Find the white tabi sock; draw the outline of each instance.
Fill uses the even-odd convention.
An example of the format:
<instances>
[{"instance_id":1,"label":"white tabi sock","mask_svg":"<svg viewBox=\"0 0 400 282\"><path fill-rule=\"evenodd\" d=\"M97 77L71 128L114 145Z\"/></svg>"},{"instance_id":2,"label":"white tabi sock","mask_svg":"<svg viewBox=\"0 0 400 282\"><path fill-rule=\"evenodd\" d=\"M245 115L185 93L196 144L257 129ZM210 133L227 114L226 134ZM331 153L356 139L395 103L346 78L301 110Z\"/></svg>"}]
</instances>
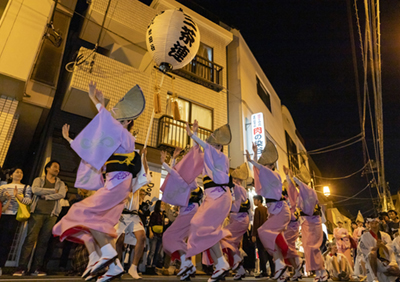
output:
<instances>
[{"instance_id":1,"label":"white tabi sock","mask_svg":"<svg viewBox=\"0 0 400 282\"><path fill-rule=\"evenodd\" d=\"M107 273L111 275L115 275L119 274L124 271L122 266L118 258L117 260L116 258L115 262L110 264L108 269Z\"/></svg>"},{"instance_id":2,"label":"white tabi sock","mask_svg":"<svg viewBox=\"0 0 400 282\"><path fill-rule=\"evenodd\" d=\"M89 261L88 265L92 265L100 259L100 258L96 251L92 252L89 256Z\"/></svg>"},{"instance_id":3,"label":"white tabi sock","mask_svg":"<svg viewBox=\"0 0 400 282\"><path fill-rule=\"evenodd\" d=\"M240 262L242 259L239 255L235 254L234 257L234 263Z\"/></svg>"},{"instance_id":4,"label":"white tabi sock","mask_svg":"<svg viewBox=\"0 0 400 282\"><path fill-rule=\"evenodd\" d=\"M224 256L222 256L218 258L216 266L216 269L220 269L224 268L225 269L229 269L229 265L227 261L225 260Z\"/></svg>"},{"instance_id":5,"label":"white tabi sock","mask_svg":"<svg viewBox=\"0 0 400 282\"><path fill-rule=\"evenodd\" d=\"M116 255L117 257L117 253L110 243L106 245L101 248L101 251L102 257L111 258L115 257Z\"/></svg>"}]
</instances>

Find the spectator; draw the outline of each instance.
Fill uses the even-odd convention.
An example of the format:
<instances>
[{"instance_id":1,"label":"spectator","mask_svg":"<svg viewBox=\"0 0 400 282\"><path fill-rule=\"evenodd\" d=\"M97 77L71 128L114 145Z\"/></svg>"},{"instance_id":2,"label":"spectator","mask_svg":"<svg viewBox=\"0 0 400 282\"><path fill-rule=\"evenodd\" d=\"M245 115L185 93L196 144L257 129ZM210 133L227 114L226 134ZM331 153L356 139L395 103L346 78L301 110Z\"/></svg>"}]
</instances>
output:
<instances>
[{"instance_id":1,"label":"spectator","mask_svg":"<svg viewBox=\"0 0 400 282\"><path fill-rule=\"evenodd\" d=\"M28 228L26 237L24 241L20 258L18 270L14 274L14 276L22 276L26 274L28 270L27 267L36 241L36 248L31 269L33 269L32 276L43 276L47 275L43 270L43 261L49 239L52 234L52 229L62 208L61 205L60 200L64 198L66 193L64 182L57 177L60 170L60 163L54 160L52 160L45 165L45 176L37 177L33 182L32 187L32 191L34 195L31 207L31 216L28 221Z\"/></svg>"},{"instance_id":2,"label":"spectator","mask_svg":"<svg viewBox=\"0 0 400 282\"><path fill-rule=\"evenodd\" d=\"M57 245L58 244L62 246L62 253L60 258L59 267L63 269L64 270L66 269L69 255L71 249L73 244L71 241L65 241L60 243L59 239L57 237L51 236L50 236L46 253L44 257L43 264L44 271L48 272L47 269L47 265L51 259L53 255L53 253ZM56 221L56 223L60 221L62 217L64 217L67 213L70 207L70 204L68 198L67 200L68 194L68 187L65 183L65 187L66 195L63 199L60 200L61 210L58 217Z\"/></svg>"},{"instance_id":3,"label":"spectator","mask_svg":"<svg viewBox=\"0 0 400 282\"><path fill-rule=\"evenodd\" d=\"M338 252L337 246L335 242L327 242L327 251L323 254L327 272L328 270L333 281L348 281L353 273L352 268L348 260L344 254Z\"/></svg>"},{"instance_id":4,"label":"spectator","mask_svg":"<svg viewBox=\"0 0 400 282\"><path fill-rule=\"evenodd\" d=\"M381 212L379 217L380 221L379 227L380 231L385 232L385 233L390 234L389 228L388 224L390 220L387 212Z\"/></svg>"},{"instance_id":5,"label":"spectator","mask_svg":"<svg viewBox=\"0 0 400 282\"><path fill-rule=\"evenodd\" d=\"M394 235L399 232L398 231L400 223L397 212L394 210L389 210L388 213L390 220L388 223L389 234L393 240L396 236Z\"/></svg>"},{"instance_id":6,"label":"spectator","mask_svg":"<svg viewBox=\"0 0 400 282\"><path fill-rule=\"evenodd\" d=\"M252 234L252 242L255 243L258 250L258 252L260 263L259 262L260 268L260 273L254 278L270 277L267 273L266 264L266 260L268 259L270 267L271 272L271 276L273 276L275 272L275 265L272 257L265 249L263 245L258 236L257 230L260 226L264 224L268 217L268 209L263 206L263 197L259 195L253 196L253 201L256 208L254 214L254 218Z\"/></svg>"},{"instance_id":7,"label":"spectator","mask_svg":"<svg viewBox=\"0 0 400 282\"><path fill-rule=\"evenodd\" d=\"M162 235L164 230L165 218L164 212L165 207L161 200L157 200L155 204L154 212L150 215L149 228L149 240L150 238L149 247L149 254L147 260L148 274L156 274L155 269L156 264L160 261L159 255L162 243Z\"/></svg>"},{"instance_id":8,"label":"spectator","mask_svg":"<svg viewBox=\"0 0 400 282\"><path fill-rule=\"evenodd\" d=\"M148 201L144 201L144 199L147 194L146 190L143 188L141 188L139 192L139 209L138 213L141 220L146 230L146 228L148 224L148 218L150 215L150 207Z\"/></svg>"},{"instance_id":9,"label":"spectator","mask_svg":"<svg viewBox=\"0 0 400 282\"><path fill-rule=\"evenodd\" d=\"M19 205L16 198L22 203L28 205L32 202L32 190L30 186L22 184L21 181L23 177L23 171L19 168L14 168L11 173L10 179L11 183L4 185L0 187L0 198L3 205L2 214L0 218L0 276L1 274L1 268L4 267L8 257L9 252L11 248L15 233L20 222L16 220L16 216Z\"/></svg>"}]
</instances>

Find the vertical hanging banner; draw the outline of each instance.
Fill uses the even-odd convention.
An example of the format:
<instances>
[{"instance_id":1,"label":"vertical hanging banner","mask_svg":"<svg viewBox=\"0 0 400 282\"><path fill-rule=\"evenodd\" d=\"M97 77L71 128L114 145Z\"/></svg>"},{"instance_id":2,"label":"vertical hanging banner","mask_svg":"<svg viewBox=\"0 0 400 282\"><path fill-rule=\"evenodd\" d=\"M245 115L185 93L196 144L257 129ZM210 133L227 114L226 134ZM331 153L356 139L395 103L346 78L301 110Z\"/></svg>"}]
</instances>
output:
<instances>
[{"instance_id":1,"label":"vertical hanging banner","mask_svg":"<svg viewBox=\"0 0 400 282\"><path fill-rule=\"evenodd\" d=\"M253 114L251 117L252 132L252 136L253 144L254 142L257 146L257 157L260 157L263 149L264 149L266 142L265 135L264 120L263 113L259 113Z\"/></svg>"}]
</instances>

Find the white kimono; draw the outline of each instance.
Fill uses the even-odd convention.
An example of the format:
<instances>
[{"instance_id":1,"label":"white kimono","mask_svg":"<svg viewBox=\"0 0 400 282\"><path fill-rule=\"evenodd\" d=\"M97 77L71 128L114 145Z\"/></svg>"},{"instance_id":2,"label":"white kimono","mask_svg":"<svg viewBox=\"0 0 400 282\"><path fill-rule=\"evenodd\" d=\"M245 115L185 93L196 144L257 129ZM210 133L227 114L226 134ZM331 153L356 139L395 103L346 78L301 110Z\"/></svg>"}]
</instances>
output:
<instances>
[{"instance_id":1,"label":"white kimono","mask_svg":"<svg viewBox=\"0 0 400 282\"><path fill-rule=\"evenodd\" d=\"M389 276L389 277L384 274L390 265L397 265L393 252L391 236L385 232L379 231L383 244L389 249L389 254L386 254L388 261L389 259L389 264L384 263L378 259L377 276L376 278L374 274L370 265L368 257L371 251L376 245L377 241L371 233L372 232L365 232L360 238L359 249L363 254L366 262L367 276L367 281L370 282L376 281L383 282L394 282L398 277Z\"/></svg>"}]
</instances>

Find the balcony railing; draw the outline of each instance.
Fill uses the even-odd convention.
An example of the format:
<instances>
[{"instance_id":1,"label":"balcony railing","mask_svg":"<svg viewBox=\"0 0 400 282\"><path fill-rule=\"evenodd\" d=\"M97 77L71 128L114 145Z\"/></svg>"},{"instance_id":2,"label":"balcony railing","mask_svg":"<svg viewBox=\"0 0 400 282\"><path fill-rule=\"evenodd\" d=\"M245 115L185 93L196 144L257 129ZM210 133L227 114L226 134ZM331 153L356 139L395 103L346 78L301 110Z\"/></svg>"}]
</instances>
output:
<instances>
[{"instance_id":1,"label":"balcony railing","mask_svg":"<svg viewBox=\"0 0 400 282\"><path fill-rule=\"evenodd\" d=\"M222 84L223 80L222 73L223 67L207 59L200 56L196 55L192 61L181 69L175 70L172 71L176 74L187 78L197 83L214 90L220 92L223 88Z\"/></svg>"},{"instance_id":2,"label":"balcony railing","mask_svg":"<svg viewBox=\"0 0 400 282\"><path fill-rule=\"evenodd\" d=\"M174 120L171 116L164 115L159 118L157 147L177 147L184 148L189 145L191 146L193 142L189 137L186 132L186 122ZM212 133L212 131L199 127L198 132L198 137L203 140L206 140Z\"/></svg>"}]
</instances>

